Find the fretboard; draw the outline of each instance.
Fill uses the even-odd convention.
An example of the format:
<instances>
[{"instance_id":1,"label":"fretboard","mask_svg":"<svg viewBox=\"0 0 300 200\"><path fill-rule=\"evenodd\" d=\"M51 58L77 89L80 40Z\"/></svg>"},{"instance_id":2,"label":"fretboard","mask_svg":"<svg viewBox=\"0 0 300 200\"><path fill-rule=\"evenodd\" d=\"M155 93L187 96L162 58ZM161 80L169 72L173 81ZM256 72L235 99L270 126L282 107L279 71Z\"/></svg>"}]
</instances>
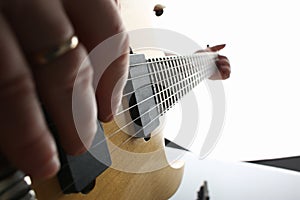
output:
<instances>
[{"instance_id":1,"label":"fretboard","mask_svg":"<svg viewBox=\"0 0 300 200\"><path fill-rule=\"evenodd\" d=\"M174 105L178 100L182 98L195 87L203 80L210 77L216 70L215 62L217 58L218 53L209 52L204 53L196 54L188 56L167 56L167 57L148 59L148 66L152 80L155 99L158 106L158 110L160 114L164 113Z\"/></svg>"}]
</instances>

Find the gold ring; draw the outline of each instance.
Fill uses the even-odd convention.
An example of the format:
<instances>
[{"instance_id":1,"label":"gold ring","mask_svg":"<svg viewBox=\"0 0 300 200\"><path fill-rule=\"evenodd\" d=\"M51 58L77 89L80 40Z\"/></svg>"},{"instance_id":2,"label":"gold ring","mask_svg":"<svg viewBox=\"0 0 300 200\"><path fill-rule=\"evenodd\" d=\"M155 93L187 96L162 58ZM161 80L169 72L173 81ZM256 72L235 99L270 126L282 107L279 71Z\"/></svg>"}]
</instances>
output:
<instances>
[{"instance_id":1,"label":"gold ring","mask_svg":"<svg viewBox=\"0 0 300 200\"><path fill-rule=\"evenodd\" d=\"M75 35L71 37L63 43L58 46L47 49L39 52L34 55L34 61L38 64L45 64L49 63L54 60L63 55L71 50L76 48L78 46L79 42L77 36L75 36Z\"/></svg>"}]
</instances>

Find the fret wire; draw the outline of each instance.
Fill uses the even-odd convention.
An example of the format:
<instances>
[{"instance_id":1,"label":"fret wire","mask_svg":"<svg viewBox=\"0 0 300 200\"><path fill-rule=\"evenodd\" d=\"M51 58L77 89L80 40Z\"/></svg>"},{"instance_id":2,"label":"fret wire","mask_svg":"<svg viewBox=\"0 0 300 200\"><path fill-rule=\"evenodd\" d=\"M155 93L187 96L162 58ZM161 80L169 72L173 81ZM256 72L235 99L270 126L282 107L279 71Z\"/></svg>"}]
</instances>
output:
<instances>
[{"instance_id":1,"label":"fret wire","mask_svg":"<svg viewBox=\"0 0 300 200\"><path fill-rule=\"evenodd\" d=\"M173 76L172 81L173 79L173 85L172 83L173 87L173 91L175 92L176 91L176 87L175 84L179 79L179 78L176 73L176 69L175 71L173 67L170 68L170 69L172 72ZM172 60L169 59L169 62L173 63L170 65L175 66L176 66L176 61ZM179 95L177 92L177 96L176 99L179 99Z\"/></svg>"},{"instance_id":2,"label":"fret wire","mask_svg":"<svg viewBox=\"0 0 300 200\"><path fill-rule=\"evenodd\" d=\"M188 91L187 90L186 88L190 86L186 85L185 88L181 88L180 90ZM197 76L197 74L193 74L190 76ZM194 85L194 83L190 83L188 84L190 85ZM191 77L186 77L186 79L189 79ZM179 99L172 105L170 106L173 106ZM177 93L181 92L179 91L175 92ZM194 79L194 81L195 83L196 79ZM167 107L166 111L168 109ZM165 111L162 112L165 113ZM169 96L168 98L170 98ZM171 95L171 97L172 97L172 96ZM170 107L169 106L169 108L170 108Z\"/></svg>"},{"instance_id":3,"label":"fret wire","mask_svg":"<svg viewBox=\"0 0 300 200\"><path fill-rule=\"evenodd\" d=\"M166 69L166 74L168 78L167 83L168 81L168 86L172 86L171 87L169 91L168 89L169 95L172 94L173 94L172 84L173 86L172 79L169 77L171 77L170 70L170 66L167 58L164 57L163 59L167 70ZM169 101L169 104L171 105L173 104L173 100L172 97Z\"/></svg>"},{"instance_id":4,"label":"fret wire","mask_svg":"<svg viewBox=\"0 0 300 200\"><path fill-rule=\"evenodd\" d=\"M187 61L187 59L185 55L184 57L184 62L188 64L186 65L185 64L185 69L188 79L186 79L185 84L188 85L188 86L185 93L186 95L190 90L190 84L188 84L192 81L190 80L191 76L190 78L189 63Z\"/></svg>"},{"instance_id":5,"label":"fret wire","mask_svg":"<svg viewBox=\"0 0 300 200\"><path fill-rule=\"evenodd\" d=\"M183 79L182 72L181 74L180 72L178 76L176 73L177 70L173 70L177 67L178 68L181 66L177 65L179 66L172 67L173 71L174 71L174 75L170 78L177 78L177 80L175 82L179 81L179 77L180 75L180 79ZM156 78L156 81L155 81L150 84L148 84L145 86L143 88L152 86L157 83L160 83L164 80L158 80L158 78ZM157 77L157 73L154 69L154 64L152 63L149 64L153 67L152 68L153 73L149 74L151 73L148 74L155 77ZM130 92L129 92L123 95L122 97L124 97L134 93L137 90ZM139 89L138 87L137 91Z\"/></svg>"},{"instance_id":6,"label":"fret wire","mask_svg":"<svg viewBox=\"0 0 300 200\"><path fill-rule=\"evenodd\" d=\"M139 116L141 117L146 114L150 112L158 106L162 104L164 102L159 102L159 104L154 106L151 108L146 112ZM131 125L129 124L131 123L127 124L120 129L122 129L128 126L129 125ZM182 88L179 90L175 92L180 92L180 90L185 90L185 88ZM137 118L135 119L131 122L132 124L135 120L139 119ZM141 102L137 104L133 106L131 107L133 107L141 103L143 102ZM125 110L127 111L131 108L127 109ZM170 98L169 96L168 98ZM164 99L163 101L165 101Z\"/></svg>"},{"instance_id":7,"label":"fret wire","mask_svg":"<svg viewBox=\"0 0 300 200\"><path fill-rule=\"evenodd\" d=\"M194 60L195 58L195 62L197 67L197 72L202 72L201 71L202 67L200 63L198 61L198 57L195 56ZM198 76L198 80L197 84L199 84L201 81L202 77L201 73L199 73Z\"/></svg>"},{"instance_id":8,"label":"fret wire","mask_svg":"<svg viewBox=\"0 0 300 200\"><path fill-rule=\"evenodd\" d=\"M163 80L161 73L162 73L162 69L161 71L160 66L161 62L160 61L156 63L157 69L159 69L159 73L158 71L159 75L158 78L160 82L160 84L158 84L158 86L160 90L160 96L159 94L160 98L160 102L163 102L164 98L164 88L163 86L164 82L164 78ZM165 105L163 104L160 105L161 108L161 112L163 112L164 108ZM157 60L159 60L158 57Z\"/></svg>"},{"instance_id":9,"label":"fret wire","mask_svg":"<svg viewBox=\"0 0 300 200\"><path fill-rule=\"evenodd\" d=\"M193 69L193 62L192 64L191 59L189 56L187 59L190 64L189 65L189 69L191 74L194 74ZM193 82L191 83L194 83L194 81L195 77L193 76L191 81ZM194 84L193 84L192 84L190 88L194 88Z\"/></svg>"},{"instance_id":10,"label":"fret wire","mask_svg":"<svg viewBox=\"0 0 300 200\"><path fill-rule=\"evenodd\" d=\"M193 66L192 63L189 56L188 58L187 56L187 59L189 63L189 68L190 74L193 74L193 68L192 70ZM190 90L189 90L190 92L193 87L194 89L193 85L194 81L194 77L195 76L191 77L191 80L192 84L190 86Z\"/></svg>"},{"instance_id":11,"label":"fret wire","mask_svg":"<svg viewBox=\"0 0 300 200\"><path fill-rule=\"evenodd\" d=\"M194 69L194 73L196 73L197 74L196 79L196 83L194 84L198 85L199 76L198 75L198 67L196 63L195 56L194 57L193 55L192 60L194 64L193 63Z\"/></svg>"},{"instance_id":12,"label":"fret wire","mask_svg":"<svg viewBox=\"0 0 300 200\"><path fill-rule=\"evenodd\" d=\"M195 60L196 56L194 56L193 55L192 60L194 64L194 73L196 73L197 74L196 81L195 85L198 85L199 77L198 71L198 67L196 62L196 58Z\"/></svg>"},{"instance_id":13,"label":"fret wire","mask_svg":"<svg viewBox=\"0 0 300 200\"><path fill-rule=\"evenodd\" d=\"M121 111L114 116L117 116L123 113L124 112L128 111L129 110L135 106L136 106L143 103L144 102L152 98L153 96L158 95L161 97L161 93L162 93L166 90L170 88L167 88L163 90L160 90L158 94L155 94L143 100L136 104ZM184 79L179 81L175 84L177 85L181 84L181 82L187 81L185 80ZM183 86L180 90L177 91L180 91L183 87L184 89L186 92L186 87L184 87ZM186 79L190 78L188 77L184 78ZM157 65L157 63L154 64Z\"/></svg>"},{"instance_id":14,"label":"fret wire","mask_svg":"<svg viewBox=\"0 0 300 200\"><path fill-rule=\"evenodd\" d=\"M176 101L175 97L172 95L175 94L174 87L174 79L172 78L171 63L170 63L168 58L166 58L166 60L168 68L168 72L170 79L169 77L170 82L169 80L171 86L171 90L170 88L169 92L172 96L172 98L170 100L171 108L172 106Z\"/></svg>"},{"instance_id":15,"label":"fret wire","mask_svg":"<svg viewBox=\"0 0 300 200\"><path fill-rule=\"evenodd\" d=\"M185 60L185 59L184 55L182 61L184 64L183 68L184 74L184 76L185 78L183 82L183 86L184 88L185 86L184 95L187 93L188 87L185 87L186 85L187 82L188 84L188 80L187 76L188 78L187 64Z\"/></svg>"},{"instance_id":16,"label":"fret wire","mask_svg":"<svg viewBox=\"0 0 300 200\"><path fill-rule=\"evenodd\" d=\"M112 154L115 150L128 142L138 134L142 129L141 129L135 133L135 134L131 136L126 140L116 147L115 148L111 150L111 152ZM118 132L124 128L125 128L131 124L136 120L138 119L137 117L136 119L126 124L125 127L120 128L113 133L109 135L108 139L112 137L118 133ZM146 128L148 126L154 121L160 117L160 115L158 115L154 118L144 126L142 127ZM141 117L157 107L158 106L153 106L155 107L150 108L147 112L143 113L139 118ZM97 145L96 143L95 146ZM101 141L100 142L101 144Z\"/></svg>"},{"instance_id":17,"label":"fret wire","mask_svg":"<svg viewBox=\"0 0 300 200\"><path fill-rule=\"evenodd\" d=\"M207 70L208 69L204 68L204 78L207 74ZM203 59L205 66L207 63L207 62L206 58Z\"/></svg>"},{"instance_id":18,"label":"fret wire","mask_svg":"<svg viewBox=\"0 0 300 200\"><path fill-rule=\"evenodd\" d=\"M177 90L178 92L178 87L176 83L178 83L178 82L181 78L181 73L180 75L179 70L178 68L180 67L175 67L170 70L172 70L174 75L175 75L174 78L174 82L175 84L173 86L174 93L176 93ZM176 60L171 60L173 66L179 66L179 64L178 59ZM177 94L177 99L180 95L181 94Z\"/></svg>"},{"instance_id":19,"label":"fret wire","mask_svg":"<svg viewBox=\"0 0 300 200\"><path fill-rule=\"evenodd\" d=\"M186 56L194 56L194 55L202 57L201 56L217 55L219 54L215 52L202 52L204 53L200 53L188 55ZM129 66L131 67L143 65L148 64L148 62L141 62L143 63L138 63L130 65ZM173 60L180 59L178 58L183 56L166 56L164 57L169 57ZM155 61L155 57L152 62L154 63L156 62L160 62L156 60Z\"/></svg>"},{"instance_id":20,"label":"fret wire","mask_svg":"<svg viewBox=\"0 0 300 200\"><path fill-rule=\"evenodd\" d=\"M182 76L182 74L179 74L180 75L176 77L176 82L175 83L179 82L181 80ZM176 94L178 94L178 98L179 100L182 96L182 91ZM172 61L174 62L176 66L179 65L179 60L174 60L176 61ZM178 74L178 70L177 68L176 70L173 71L177 74ZM177 86L174 88L177 89Z\"/></svg>"},{"instance_id":21,"label":"fret wire","mask_svg":"<svg viewBox=\"0 0 300 200\"><path fill-rule=\"evenodd\" d=\"M165 99L167 95L166 96L166 91L164 89L167 88L165 75L164 72L165 70L163 68L162 60L163 59L159 58L160 62L158 64L161 70L161 76L163 80L163 82L162 86L164 91L165 92L162 92L163 99ZM168 103L166 100L165 103L163 105L163 109L165 109L167 107Z\"/></svg>"},{"instance_id":22,"label":"fret wire","mask_svg":"<svg viewBox=\"0 0 300 200\"><path fill-rule=\"evenodd\" d=\"M151 63L154 71L155 71L155 76L154 74L156 82L154 84L153 84L156 89L158 92L158 94L159 94L161 90L160 89L157 85L156 83L158 83L159 79L158 81L158 75L156 67L156 63L154 62ZM157 100L158 103L159 101L160 103L161 99L160 95L157 95L156 94ZM160 108L159 106L159 110L162 110L161 106Z\"/></svg>"},{"instance_id":23,"label":"fret wire","mask_svg":"<svg viewBox=\"0 0 300 200\"><path fill-rule=\"evenodd\" d=\"M191 70L192 66L191 63L188 56L187 58L186 56L186 60L188 64L187 66L188 70L188 74L191 75L192 73L192 68ZM190 78L189 82L192 83L193 83L193 76L190 76ZM192 86L192 84L189 84L189 92L191 90Z\"/></svg>"},{"instance_id":24,"label":"fret wire","mask_svg":"<svg viewBox=\"0 0 300 200\"><path fill-rule=\"evenodd\" d=\"M178 98L179 100L178 94L176 92L176 87L174 86L177 81L177 78L179 81L179 77L175 77L177 76L173 77L172 80L171 78L173 87L172 90L173 94L175 94L173 100L173 105L177 100ZM170 71L172 75L174 74L174 70L171 68L170 67ZM167 61L169 62L172 67L174 63L173 61ZM170 60L169 58L168 60Z\"/></svg>"},{"instance_id":25,"label":"fret wire","mask_svg":"<svg viewBox=\"0 0 300 200\"><path fill-rule=\"evenodd\" d=\"M160 81L160 76L157 64L159 63L157 62L154 63L154 64L156 71L156 77L157 81ZM160 95L157 95L160 103L162 100L162 96L160 94L162 90L161 89L158 85L154 85L158 88L159 93L158 94ZM162 108L162 104L160 107L160 110L164 110ZM153 60L155 60L154 58Z\"/></svg>"},{"instance_id":26,"label":"fret wire","mask_svg":"<svg viewBox=\"0 0 300 200\"><path fill-rule=\"evenodd\" d=\"M191 74L192 74L191 65L190 60L189 62L189 57L186 57L186 62L189 64L185 67L187 67L188 75L191 77L189 78L188 82L189 80L189 83L193 83L193 76L190 76ZM188 91L189 93L191 91L192 85L193 84L189 84Z\"/></svg>"},{"instance_id":27,"label":"fret wire","mask_svg":"<svg viewBox=\"0 0 300 200\"><path fill-rule=\"evenodd\" d=\"M201 60L200 56L198 57L197 58L199 64L200 72L200 81L202 81L204 76L203 70L204 72L203 67L203 60Z\"/></svg>"},{"instance_id":28,"label":"fret wire","mask_svg":"<svg viewBox=\"0 0 300 200\"><path fill-rule=\"evenodd\" d=\"M180 80L185 80L186 75L185 70L182 69L185 67L182 67L186 64L183 63L183 56L180 56L180 59L178 60L180 67L177 69L180 70L180 76L181 74ZM179 81L180 85L177 85L178 90L180 90L180 88L185 88L184 85L184 81ZM184 96L185 92L185 90L183 90L182 89L181 96Z\"/></svg>"},{"instance_id":29,"label":"fret wire","mask_svg":"<svg viewBox=\"0 0 300 200\"><path fill-rule=\"evenodd\" d=\"M106 139L110 139L111 138L121 131L121 130L125 128L131 124L135 121L141 118L141 117L157 107L159 106L157 105L156 105L152 108L151 108L146 112L142 114L142 115L128 123L122 127L115 131L106 138ZM120 147L125 144L136 135L142 130L140 130L128 139L120 144L118 147ZM161 116L159 115L157 116L144 126L145 129L148 126L159 117ZM104 140L99 141L96 145L95 143L91 148L94 148L100 144L104 142ZM117 147L116 147L110 152L114 152ZM62 168L64 168L68 166L69 165L66 165L62 166ZM177 91L176 93L180 92L181 91ZM73 184L69 185L72 186L72 185ZM183 89L182 87L181 89ZM176 95L175 93L174 95Z\"/></svg>"},{"instance_id":30,"label":"fret wire","mask_svg":"<svg viewBox=\"0 0 300 200\"><path fill-rule=\"evenodd\" d=\"M177 77L177 82L175 83L177 83L181 82L178 80L183 80L184 74L181 73L181 69L180 56L179 59L175 60L176 64L176 66L180 66L174 69L176 70L174 70L178 78ZM183 86L181 85L183 84L177 85L179 84L176 84L175 89L176 87L176 91L179 91L179 87ZM179 95L180 99L182 96L182 92L180 92Z\"/></svg>"},{"instance_id":31,"label":"fret wire","mask_svg":"<svg viewBox=\"0 0 300 200\"><path fill-rule=\"evenodd\" d=\"M149 66L148 70L149 68L149 71L153 72L154 74L152 74L150 75L152 83L156 82L157 81L155 76L155 72L154 67L153 69L153 65L152 63L147 66ZM155 94L158 92L157 87L155 85L151 84L148 85L152 86L154 93ZM159 102L157 96L155 96L155 100L157 104Z\"/></svg>"},{"instance_id":32,"label":"fret wire","mask_svg":"<svg viewBox=\"0 0 300 200\"><path fill-rule=\"evenodd\" d=\"M151 63L156 63L161 61L153 61L151 62L146 62L135 64L129 65L129 67L131 67L143 65ZM171 60L177 60L182 59L181 57L183 56L168 56L166 57L171 57ZM201 54L196 54L196 56L201 57L205 56L206 57L210 55L212 55L210 54L212 53L208 54L208 51L207 53L203 54L205 53ZM132 78L131 78L127 80L132 80L137 78L141 78L148 75L149 74L145 74ZM212 54L215 55L217 55L217 53ZM189 55L192 56L194 55ZM153 60L155 60L154 58Z\"/></svg>"},{"instance_id":33,"label":"fret wire","mask_svg":"<svg viewBox=\"0 0 300 200\"><path fill-rule=\"evenodd\" d=\"M188 85L188 87L186 87L186 91L185 94L187 94L189 90L190 85L188 83L192 82L190 80L189 68L188 70L189 66L189 63L187 61L186 56L184 56L183 60L186 65L185 64L184 68L186 75L186 77L188 77L185 81L185 85Z\"/></svg>"},{"instance_id":34,"label":"fret wire","mask_svg":"<svg viewBox=\"0 0 300 200\"><path fill-rule=\"evenodd\" d=\"M165 64L163 65L165 70L165 76L168 77L167 74L168 70L167 66L168 67L165 62L165 58L160 58L164 61L161 63ZM165 84L166 82L166 87L169 87L170 86L169 81L169 77L167 80L166 78ZM171 87L168 91L167 89L165 95L168 96L170 95L170 93ZM169 101L167 101L167 109L171 103L169 98Z\"/></svg>"},{"instance_id":35,"label":"fret wire","mask_svg":"<svg viewBox=\"0 0 300 200\"><path fill-rule=\"evenodd\" d=\"M167 83L168 81L168 86L170 86L170 90L168 92L169 95L173 94L173 92L172 85L173 87L172 79L169 77L171 77L170 70L170 66L167 58L165 57L163 58L166 68L166 75L168 78ZM170 105L172 105L172 99L170 99L169 102Z\"/></svg>"},{"instance_id":36,"label":"fret wire","mask_svg":"<svg viewBox=\"0 0 300 200\"><path fill-rule=\"evenodd\" d=\"M141 118L141 117L149 112L150 112L157 107L159 106L157 105L155 105L155 106L151 108L146 112L142 114L142 115L137 118L136 118L123 126L117 130L110 134L109 135L108 137L103 140L101 140L97 143L92 146L91 148L95 148L96 147L100 144L104 142L104 141L113 137L123 129L127 127L133 123L137 120ZM111 154L112 153L119 147L120 147L125 144L142 130L141 128L139 131L138 131L128 139L123 142L117 147L111 150ZM146 128L148 126L159 117L161 116L159 115L156 116L156 117L152 119L149 123L148 123L143 127ZM64 165L63 168L67 167L69 165ZM71 183L70 187L72 185Z\"/></svg>"},{"instance_id":37,"label":"fret wire","mask_svg":"<svg viewBox=\"0 0 300 200\"><path fill-rule=\"evenodd\" d=\"M196 68L198 68L198 72L200 72L198 76L198 82L199 84L202 80L202 75L201 70L202 72L202 66L200 62L199 63L200 57L198 60L198 57L195 57L195 61L196 61L198 67Z\"/></svg>"}]
</instances>

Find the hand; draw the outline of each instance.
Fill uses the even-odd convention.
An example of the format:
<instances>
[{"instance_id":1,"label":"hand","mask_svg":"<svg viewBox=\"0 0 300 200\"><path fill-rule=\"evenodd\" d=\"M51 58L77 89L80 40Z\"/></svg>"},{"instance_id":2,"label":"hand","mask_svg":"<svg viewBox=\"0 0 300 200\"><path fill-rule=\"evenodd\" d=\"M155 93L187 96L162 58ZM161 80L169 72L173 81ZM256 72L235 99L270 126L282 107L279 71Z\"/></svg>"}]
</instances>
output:
<instances>
[{"instance_id":1,"label":"hand","mask_svg":"<svg viewBox=\"0 0 300 200\"><path fill-rule=\"evenodd\" d=\"M116 2L112 0L92 0L88 1L74 0L29 0L25 1L15 0L8 1L0 0L0 49L0 152L11 165L38 179L44 179L53 176L59 170L59 164L56 147L52 136L47 127L41 107L41 103L54 122L59 133L60 141L68 154L81 154L87 149L83 144L91 144L93 138L96 131L97 105L98 103L98 118L102 121L110 121L116 108L111 106L111 98L116 106L121 98L121 87L113 94L114 85L120 80L123 85L127 77L128 59L128 53L124 54L111 64L100 81L95 94L92 84L94 71L105 66L94 66L90 63L80 67L88 52L109 37L124 31L124 27L119 14ZM41 51L58 45L69 39L74 33L78 36L80 43L75 49L71 50L51 61L45 64L36 63L32 56ZM81 94L78 100L81 106L82 125L85 129L85 135L80 140L75 127L72 110L72 95L75 78L77 82L77 87ZM125 34L119 44L125 53L129 49L128 38Z\"/></svg>"},{"instance_id":2,"label":"hand","mask_svg":"<svg viewBox=\"0 0 300 200\"><path fill-rule=\"evenodd\" d=\"M227 57L220 55L218 55L218 59L216 62L217 68L218 66L218 71L213 74L209 79L214 80L224 80L229 78L230 76L231 70L229 61ZM227 45L223 44L222 45L218 45L211 47L208 48L204 50L200 50L195 53L208 52L215 52L219 51L225 47Z\"/></svg>"}]
</instances>

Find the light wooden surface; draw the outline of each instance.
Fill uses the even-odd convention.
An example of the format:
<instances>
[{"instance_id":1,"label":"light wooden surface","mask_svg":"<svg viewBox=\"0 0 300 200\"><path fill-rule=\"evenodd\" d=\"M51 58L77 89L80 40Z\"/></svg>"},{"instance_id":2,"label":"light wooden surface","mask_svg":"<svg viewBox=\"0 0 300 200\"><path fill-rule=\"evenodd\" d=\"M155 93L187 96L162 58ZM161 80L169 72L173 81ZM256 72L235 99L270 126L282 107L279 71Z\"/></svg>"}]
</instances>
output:
<instances>
[{"instance_id":1,"label":"light wooden surface","mask_svg":"<svg viewBox=\"0 0 300 200\"><path fill-rule=\"evenodd\" d=\"M43 183L36 183L37 187L34 189L37 193L37 198L43 200L51 200L55 199L64 200L77 200L81 199L92 200L101 199L105 200L118 199L138 200L142 199L147 200L147 199L164 200L170 198L176 191L180 184L183 173L183 162L177 162L170 165L169 164L166 159L164 149L164 143L162 135L159 131L148 141L132 138L123 132L119 132L111 137L110 134L115 132L118 128L114 122L110 123L104 124L104 128L107 138L110 138L108 143L112 158L113 165L97 178L95 188L87 195L81 194L63 195L56 179L53 179Z\"/></svg>"},{"instance_id":2,"label":"light wooden surface","mask_svg":"<svg viewBox=\"0 0 300 200\"><path fill-rule=\"evenodd\" d=\"M148 142L143 139L133 138L121 131L113 135L119 127L114 121L109 123L103 124L112 160L112 166L99 176L96 180L95 188L88 195L80 194L63 195L56 178L42 183L35 183L35 189L38 200L51 200L55 199L64 200L116 200L120 199L125 200L164 200L170 198L176 191L180 184L183 175L184 163L179 161L175 163L169 164L165 155L163 134L161 130L157 130ZM128 31L140 28L153 27L153 18L154 14L153 9L158 2L151 0L121 0L121 6L122 16Z\"/></svg>"}]
</instances>

